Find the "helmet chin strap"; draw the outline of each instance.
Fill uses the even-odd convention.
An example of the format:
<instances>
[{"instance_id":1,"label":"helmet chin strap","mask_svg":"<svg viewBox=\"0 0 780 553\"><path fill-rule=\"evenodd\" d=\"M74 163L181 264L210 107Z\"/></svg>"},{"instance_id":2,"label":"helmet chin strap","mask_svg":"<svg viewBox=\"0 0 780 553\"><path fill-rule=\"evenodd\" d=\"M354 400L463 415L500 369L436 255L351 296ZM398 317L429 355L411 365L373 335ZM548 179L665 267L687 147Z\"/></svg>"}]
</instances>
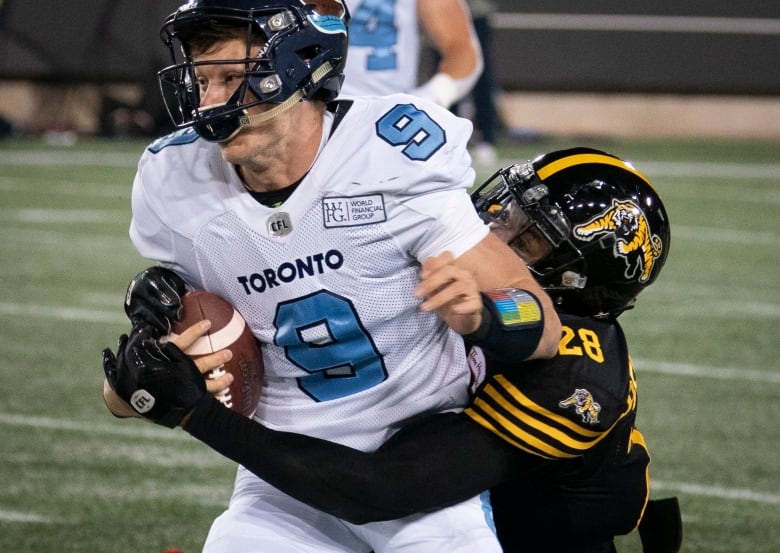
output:
<instances>
[{"instance_id":1,"label":"helmet chin strap","mask_svg":"<svg viewBox=\"0 0 780 553\"><path fill-rule=\"evenodd\" d=\"M313 72L311 83L303 89L297 89L284 101L268 110L260 113L250 114L247 109L243 109L237 114L234 107L227 108L227 104L220 104L200 107L201 114L210 110L213 114L205 121L193 122L193 126L201 136L210 141L223 143L231 140L244 129L261 124L289 110L306 97L307 91L316 90L316 86L332 69L330 62L326 62Z\"/></svg>"},{"instance_id":2,"label":"helmet chin strap","mask_svg":"<svg viewBox=\"0 0 780 553\"><path fill-rule=\"evenodd\" d=\"M254 125L258 125L273 118L290 109L300 101L304 95L302 91L295 91L288 99L265 112L254 114L249 114L246 109L243 109L240 114L230 115L229 123L231 123L230 134L218 135L214 130L211 123L202 123L199 128L199 123L193 123L197 132L207 140L214 142L223 143L230 141L239 134L242 130ZM227 104L218 104L216 105L205 106L201 108L201 113L211 110L218 110ZM210 133L208 136L206 130Z\"/></svg>"},{"instance_id":3,"label":"helmet chin strap","mask_svg":"<svg viewBox=\"0 0 780 553\"><path fill-rule=\"evenodd\" d=\"M261 113L253 114L245 114L239 118L239 124L241 128L262 123L271 119L287 111L304 98L305 94L304 90L298 89L286 100L269 110ZM326 62L312 72L311 88L315 87L322 78L326 76L332 69L332 63Z\"/></svg>"},{"instance_id":4,"label":"helmet chin strap","mask_svg":"<svg viewBox=\"0 0 780 553\"><path fill-rule=\"evenodd\" d=\"M302 90L296 90L288 99L269 110L261 113L251 114L245 114L239 117L239 130L249 126L259 124L269 120L289 110L305 96Z\"/></svg>"}]
</instances>

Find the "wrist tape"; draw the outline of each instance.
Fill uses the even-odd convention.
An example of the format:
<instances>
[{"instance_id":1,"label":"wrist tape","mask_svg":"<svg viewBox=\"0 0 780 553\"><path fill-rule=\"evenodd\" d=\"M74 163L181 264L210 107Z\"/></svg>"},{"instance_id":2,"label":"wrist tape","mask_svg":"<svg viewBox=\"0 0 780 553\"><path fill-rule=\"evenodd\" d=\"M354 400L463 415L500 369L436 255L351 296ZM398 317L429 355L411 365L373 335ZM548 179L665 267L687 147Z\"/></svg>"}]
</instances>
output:
<instances>
[{"instance_id":1,"label":"wrist tape","mask_svg":"<svg viewBox=\"0 0 780 553\"><path fill-rule=\"evenodd\" d=\"M456 79L445 73L437 73L428 81L409 93L431 100L440 105L449 108L468 94L471 90L479 73L472 79L471 75L462 79Z\"/></svg>"}]
</instances>

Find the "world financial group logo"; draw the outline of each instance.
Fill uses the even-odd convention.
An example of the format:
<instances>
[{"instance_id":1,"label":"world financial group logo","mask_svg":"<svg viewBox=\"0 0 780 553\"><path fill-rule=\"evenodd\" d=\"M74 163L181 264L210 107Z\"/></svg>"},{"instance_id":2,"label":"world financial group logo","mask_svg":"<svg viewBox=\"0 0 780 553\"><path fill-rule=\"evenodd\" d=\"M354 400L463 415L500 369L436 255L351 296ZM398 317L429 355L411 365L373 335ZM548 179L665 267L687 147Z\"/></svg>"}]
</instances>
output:
<instances>
[{"instance_id":1,"label":"world financial group logo","mask_svg":"<svg viewBox=\"0 0 780 553\"><path fill-rule=\"evenodd\" d=\"M334 197L324 198L322 202L323 210L323 223L326 228L344 227L374 224L386 221L387 217L383 197L380 193L375 195Z\"/></svg>"}]
</instances>

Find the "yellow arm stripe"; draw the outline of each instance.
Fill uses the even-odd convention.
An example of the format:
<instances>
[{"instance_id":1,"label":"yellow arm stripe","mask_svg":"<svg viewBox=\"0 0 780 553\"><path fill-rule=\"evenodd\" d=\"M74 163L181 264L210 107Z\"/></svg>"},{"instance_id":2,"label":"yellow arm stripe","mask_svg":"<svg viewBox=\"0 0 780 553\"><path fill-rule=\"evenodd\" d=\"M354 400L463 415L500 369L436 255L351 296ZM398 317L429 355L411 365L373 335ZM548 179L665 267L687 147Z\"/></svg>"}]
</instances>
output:
<instances>
[{"instance_id":1,"label":"yellow arm stripe","mask_svg":"<svg viewBox=\"0 0 780 553\"><path fill-rule=\"evenodd\" d=\"M643 436L639 430L635 428L632 428L630 437L628 450L630 451L632 444L639 444L647 453L648 457L650 457L649 451L646 444ZM646 492L645 499L640 515L637 520L635 527L637 527L643 518L649 499L650 493L650 484L649 463L645 470L645 488Z\"/></svg>"},{"instance_id":2,"label":"yellow arm stripe","mask_svg":"<svg viewBox=\"0 0 780 553\"><path fill-rule=\"evenodd\" d=\"M467 415L477 423L506 441L517 448L537 456L549 459L555 459L559 457L543 455L538 451L532 449L520 442L503 433L487 419L477 412L472 406L463 411Z\"/></svg>"},{"instance_id":3,"label":"yellow arm stripe","mask_svg":"<svg viewBox=\"0 0 780 553\"><path fill-rule=\"evenodd\" d=\"M573 458L578 456L578 454L567 453L556 448L534 436L519 428L481 399L476 399L473 403L475 408L479 409L499 424L500 427L513 436L519 439L525 444L531 448L533 453L538 454L536 450L547 454L547 456L554 458ZM516 445L519 445L504 434L499 435ZM526 450L526 448L520 447Z\"/></svg>"},{"instance_id":4,"label":"yellow arm stripe","mask_svg":"<svg viewBox=\"0 0 780 553\"><path fill-rule=\"evenodd\" d=\"M573 166L592 163L612 165L628 171L640 178L653 188L652 184L646 176L632 166L631 164L619 159L601 154L574 154L562 158L542 167L537 173L540 179L544 180L548 177L560 171Z\"/></svg>"},{"instance_id":5,"label":"yellow arm stripe","mask_svg":"<svg viewBox=\"0 0 780 553\"><path fill-rule=\"evenodd\" d=\"M627 411L625 412L631 411L636 409L638 397L638 393L635 370L631 357L629 356L628 360L629 374L629 386L627 398ZM621 419L625 414L625 413L621 414Z\"/></svg>"},{"instance_id":6,"label":"yellow arm stripe","mask_svg":"<svg viewBox=\"0 0 780 553\"><path fill-rule=\"evenodd\" d=\"M601 432L588 430L583 428L564 417L548 410L534 402L501 375L495 375L495 381L503 388L500 390L491 385L486 385L482 392L488 396L507 412L514 416L515 420L538 431L545 437L574 452L585 452L606 437L623 418L635 408L636 391L634 378L630 378L630 390L626 409L609 428ZM525 442L532 449L536 449L556 458L576 457L579 453L569 453L526 432L511 420L497 411L484 400L475 397L473 408L483 412L485 416L492 419L495 424L489 423L480 416L481 424L517 447L527 450L510 437L510 435ZM549 419L581 436L580 440L545 422L543 418ZM527 413L513 406L502 392L511 396L514 401L532 413ZM473 409L469 415L476 419ZM536 455L545 456L536 451Z\"/></svg>"},{"instance_id":7,"label":"yellow arm stripe","mask_svg":"<svg viewBox=\"0 0 780 553\"><path fill-rule=\"evenodd\" d=\"M632 428L627 452L630 452L631 448L633 444L637 444L647 451L649 456L649 450L643 436L639 430L635 428Z\"/></svg>"},{"instance_id":8,"label":"yellow arm stripe","mask_svg":"<svg viewBox=\"0 0 780 553\"><path fill-rule=\"evenodd\" d=\"M505 410L515 416L510 419L502 415L480 400L478 406L498 422L504 430L525 441L531 446L558 458L574 457L587 450L603 436L599 433L587 431L594 438L579 440L570 436L551 425L533 416L522 412L513 407L497 390L489 386L484 391ZM512 421L518 421L540 432L545 439L538 438L522 429ZM556 442L576 453L569 453L555 446Z\"/></svg>"}]
</instances>

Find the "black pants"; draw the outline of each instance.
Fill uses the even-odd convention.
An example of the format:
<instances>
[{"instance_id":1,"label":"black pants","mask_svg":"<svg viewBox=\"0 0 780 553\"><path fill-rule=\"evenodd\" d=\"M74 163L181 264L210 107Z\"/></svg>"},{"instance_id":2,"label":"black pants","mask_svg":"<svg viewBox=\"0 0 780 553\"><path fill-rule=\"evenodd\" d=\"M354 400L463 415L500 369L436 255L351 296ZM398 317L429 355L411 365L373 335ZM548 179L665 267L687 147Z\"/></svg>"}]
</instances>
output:
<instances>
[{"instance_id":1,"label":"black pants","mask_svg":"<svg viewBox=\"0 0 780 553\"><path fill-rule=\"evenodd\" d=\"M633 443L629 452L617 451L589 475L584 475L584 471L576 471L570 475L562 474L541 475L537 478L520 478L491 489L491 499L498 535L506 553L615 553L613 536L631 532L638 522L648 496L647 469L650 457L641 443Z\"/></svg>"}]
</instances>

